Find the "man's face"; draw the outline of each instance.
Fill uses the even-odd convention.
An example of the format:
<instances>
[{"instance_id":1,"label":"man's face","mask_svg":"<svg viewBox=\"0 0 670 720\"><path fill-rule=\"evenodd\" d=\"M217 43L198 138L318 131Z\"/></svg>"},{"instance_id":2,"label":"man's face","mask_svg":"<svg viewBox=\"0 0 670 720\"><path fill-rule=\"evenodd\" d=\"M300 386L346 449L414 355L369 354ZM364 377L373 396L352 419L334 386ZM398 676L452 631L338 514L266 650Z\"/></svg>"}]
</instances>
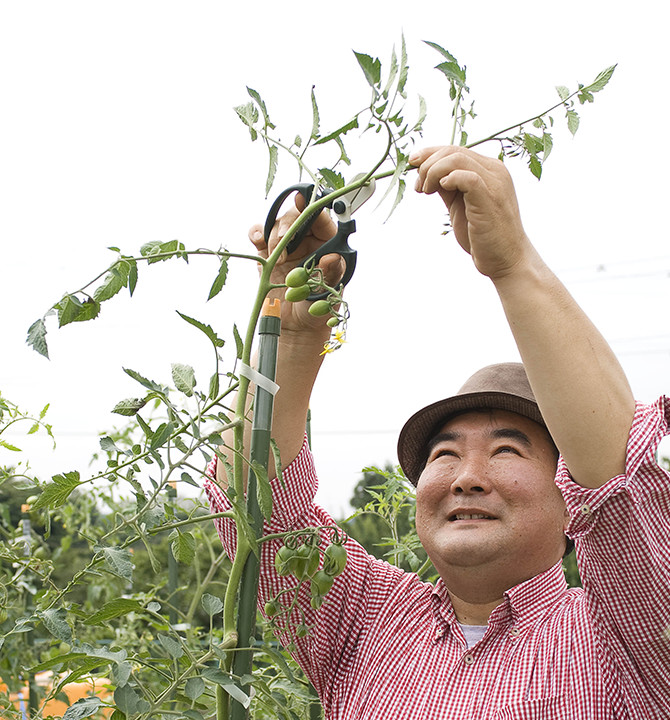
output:
<instances>
[{"instance_id":1,"label":"man's face","mask_svg":"<svg viewBox=\"0 0 670 720\"><path fill-rule=\"evenodd\" d=\"M546 430L534 421L512 412L492 410L481 412L469 412L450 419L430 442L427 463L418 481L416 523L419 537L435 567L448 584L449 573L457 569L474 568L510 574L510 587L547 569L561 557L564 547L564 529L567 517L564 501L554 481L556 466L555 450Z\"/></svg>"}]
</instances>

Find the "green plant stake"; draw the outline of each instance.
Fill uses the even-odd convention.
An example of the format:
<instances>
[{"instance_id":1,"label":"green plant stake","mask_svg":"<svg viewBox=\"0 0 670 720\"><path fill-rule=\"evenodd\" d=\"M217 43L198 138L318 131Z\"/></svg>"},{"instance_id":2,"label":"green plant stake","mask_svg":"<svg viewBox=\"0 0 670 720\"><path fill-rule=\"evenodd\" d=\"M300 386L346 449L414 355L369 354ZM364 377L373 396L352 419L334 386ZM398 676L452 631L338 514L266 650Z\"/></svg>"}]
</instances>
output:
<instances>
[{"instance_id":1,"label":"green plant stake","mask_svg":"<svg viewBox=\"0 0 670 720\"><path fill-rule=\"evenodd\" d=\"M250 464L247 488L247 509L252 530L257 538L261 537L264 517L269 520L272 509L272 499L268 476L268 467L270 448L274 394L257 382L250 448ZM248 555L241 580L238 622L237 626L239 649L235 654L233 673L238 677L252 674L253 646L255 640L259 573L258 549ZM265 300L259 324L258 373L273 382L276 374L278 340L281 326L279 300ZM248 709L233 699L231 710L231 720L244 720L248 715ZM243 686L242 690L249 695L249 686Z\"/></svg>"}]
</instances>

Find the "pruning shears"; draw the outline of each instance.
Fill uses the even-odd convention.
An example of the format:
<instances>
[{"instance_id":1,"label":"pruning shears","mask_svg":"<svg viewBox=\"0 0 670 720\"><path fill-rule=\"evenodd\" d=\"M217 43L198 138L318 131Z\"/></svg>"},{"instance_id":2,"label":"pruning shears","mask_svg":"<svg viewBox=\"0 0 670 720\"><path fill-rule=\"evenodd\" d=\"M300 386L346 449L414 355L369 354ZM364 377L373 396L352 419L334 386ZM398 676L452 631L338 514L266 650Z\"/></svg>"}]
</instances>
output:
<instances>
[{"instance_id":1,"label":"pruning shears","mask_svg":"<svg viewBox=\"0 0 670 720\"><path fill-rule=\"evenodd\" d=\"M303 260L301 266L316 266L321 258L329 254L338 254L345 260L345 271L338 285L345 286L353 276L356 264L357 251L351 248L348 243L349 236L356 231L356 223L351 216L375 193L375 181L371 178L366 184L334 199L325 206L332 209L337 219L337 232L318 249ZM288 187L277 197L269 211L264 228L264 238L267 243L281 207L288 196L295 192L300 193L307 204L313 200L315 188L314 184L303 183ZM318 215L314 214L288 243L286 249L289 254L295 251L300 245ZM327 297L328 292L311 294L307 299L311 301ZM315 201L325 198L335 191L328 189L314 197ZM362 179L366 175L360 174L355 177L352 182Z\"/></svg>"}]
</instances>

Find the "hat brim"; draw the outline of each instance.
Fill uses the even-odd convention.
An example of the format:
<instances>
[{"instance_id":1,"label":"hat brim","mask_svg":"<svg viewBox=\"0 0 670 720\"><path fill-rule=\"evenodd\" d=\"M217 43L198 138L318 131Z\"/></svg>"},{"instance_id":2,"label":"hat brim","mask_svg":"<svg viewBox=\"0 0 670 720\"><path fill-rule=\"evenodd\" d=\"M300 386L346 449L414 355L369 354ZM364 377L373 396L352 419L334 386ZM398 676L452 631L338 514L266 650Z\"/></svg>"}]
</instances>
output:
<instances>
[{"instance_id":1,"label":"hat brim","mask_svg":"<svg viewBox=\"0 0 670 720\"><path fill-rule=\"evenodd\" d=\"M478 410L504 410L522 415L546 427L537 404L531 400L513 394L493 391L460 394L434 403L423 408L414 414L404 425L398 438L398 460L407 478L415 485L425 465L427 444L440 428L450 417L467 411Z\"/></svg>"}]
</instances>

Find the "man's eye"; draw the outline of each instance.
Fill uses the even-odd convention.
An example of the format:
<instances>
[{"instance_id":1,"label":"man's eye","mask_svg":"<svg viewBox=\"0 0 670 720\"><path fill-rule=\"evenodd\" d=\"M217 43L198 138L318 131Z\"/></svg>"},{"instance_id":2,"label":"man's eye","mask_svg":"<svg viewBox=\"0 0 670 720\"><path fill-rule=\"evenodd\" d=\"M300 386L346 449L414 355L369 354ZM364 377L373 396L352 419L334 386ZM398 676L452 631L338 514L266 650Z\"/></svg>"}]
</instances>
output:
<instances>
[{"instance_id":1,"label":"man's eye","mask_svg":"<svg viewBox=\"0 0 670 720\"><path fill-rule=\"evenodd\" d=\"M519 454L518 450L515 448L511 446L502 446L496 450L496 454L505 453Z\"/></svg>"},{"instance_id":2,"label":"man's eye","mask_svg":"<svg viewBox=\"0 0 670 720\"><path fill-rule=\"evenodd\" d=\"M441 457L446 457L448 456L455 457L455 453L451 450L445 449L436 449L431 455L430 460L433 461Z\"/></svg>"}]
</instances>

